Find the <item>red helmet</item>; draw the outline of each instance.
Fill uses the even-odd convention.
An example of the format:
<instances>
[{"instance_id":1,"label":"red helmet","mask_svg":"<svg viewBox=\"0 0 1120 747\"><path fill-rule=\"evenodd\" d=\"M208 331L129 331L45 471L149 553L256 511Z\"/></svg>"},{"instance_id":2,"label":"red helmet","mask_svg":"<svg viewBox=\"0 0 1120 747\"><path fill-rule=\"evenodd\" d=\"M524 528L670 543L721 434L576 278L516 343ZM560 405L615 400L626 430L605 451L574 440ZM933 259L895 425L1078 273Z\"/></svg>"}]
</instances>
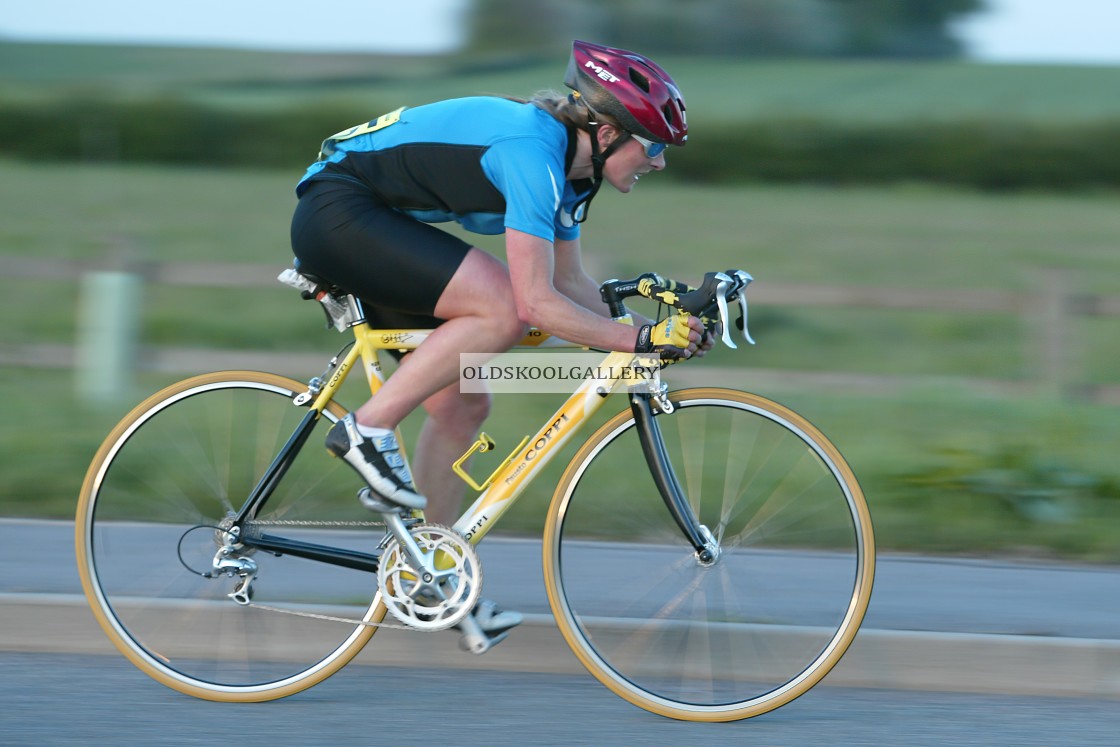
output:
<instances>
[{"instance_id":1,"label":"red helmet","mask_svg":"<svg viewBox=\"0 0 1120 747\"><path fill-rule=\"evenodd\" d=\"M684 145L688 137L684 100L675 82L660 66L643 56L628 51L575 40L564 83L578 92L592 110L612 116L629 132L659 143Z\"/></svg>"}]
</instances>

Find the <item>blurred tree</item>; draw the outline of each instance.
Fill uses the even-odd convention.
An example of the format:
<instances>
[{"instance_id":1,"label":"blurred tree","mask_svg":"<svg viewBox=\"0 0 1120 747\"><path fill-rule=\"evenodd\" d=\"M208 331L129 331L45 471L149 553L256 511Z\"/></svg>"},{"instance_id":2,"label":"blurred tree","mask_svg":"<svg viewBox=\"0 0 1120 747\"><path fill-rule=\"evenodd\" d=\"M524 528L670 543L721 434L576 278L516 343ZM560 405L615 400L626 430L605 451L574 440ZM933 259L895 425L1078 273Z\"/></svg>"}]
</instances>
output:
<instances>
[{"instance_id":1,"label":"blurred tree","mask_svg":"<svg viewBox=\"0 0 1120 747\"><path fill-rule=\"evenodd\" d=\"M543 55L548 47L570 43L567 29L565 4L556 0L473 0L473 10L469 16L468 43L472 51L490 55L506 56Z\"/></svg>"},{"instance_id":2,"label":"blurred tree","mask_svg":"<svg viewBox=\"0 0 1120 747\"><path fill-rule=\"evenodd\" d=\"M656 53L761 56L811 56L946 57L961 53L960 43L953 36L952 23L984 8L985 0L611 0L475 0L471 36L471 49L485 53L552 55L576 37Z\"/></svg>"},{"instance_id":3,"label":"blurred tree","mask_svg":"<svg viewBox=\"0 0 1120 747\"><path fill-rule=\"evenodd\" d=\"M660 52L691 54L772 56L791 54L821 54L830 52L838 38L832 9L820 0L619 0L608 4L595 5L603 17L597 28L611 44Z\"/></svg>"},{"instance_id":4,"label":"blurred tree","mask_svg":"<svg viewBox=\"0 0 1120 747\"><path fill-rule=\"evenodd\" d=\"M855 56L895 57L947 57L959 55L962 50L961 42L952 35L952 23L984 9L986 0L824 0L838 8L844 23L845 34L843 54Z\"/></svg>"}]
</instances>

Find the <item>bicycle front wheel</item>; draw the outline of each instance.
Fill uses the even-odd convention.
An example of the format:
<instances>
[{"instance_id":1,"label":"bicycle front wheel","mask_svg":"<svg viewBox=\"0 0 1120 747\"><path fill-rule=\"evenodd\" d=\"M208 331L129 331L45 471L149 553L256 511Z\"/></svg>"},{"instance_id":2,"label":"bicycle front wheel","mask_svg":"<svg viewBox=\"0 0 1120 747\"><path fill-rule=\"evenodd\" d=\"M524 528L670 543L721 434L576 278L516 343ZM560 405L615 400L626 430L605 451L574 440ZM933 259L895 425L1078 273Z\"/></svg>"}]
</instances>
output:
<instances>
[{"instance_id":1,"label":"bicycle front wheel","mask_svg":"<svg viewBox=\"0 0 1120 747\"><path fill-rule=\"evenodd\" d=\"M307 688L338 670L360 650L376 629L355 621L378 623L384 614L374 574L250 549L237 553L258 566L250 605L239 604L231 598L239 579L211 573L231 520L308 411L293 404L293 396L307 388L292 379L256 372L225 372L192 377L155 394L128 414L108 436L93 460L83 485L76 517L76 550L82 585L97 620L119 650L144 672L176 690L201 698L222 701L258 701L282 697ZM333 402L248 530L273 532L295 540L371 552L382 535L368 527L370 516L355 499L355 476L321 446L326 428L345 413Z\"/></svg>"},{"instance_id":2,"label":"bicycle front wheel","mask_svg":"<svg viewBox=\"0 0 1120 747\"><path fill-rule=\"evenodd\" d=\"M561 479L550 508L544 543L545 580L550 603L561 632L580 660L597 679L624 699L660 715L694 721L727 721L755 716L783 705L809 690L836 664L854 638L870 600L874 568L874 544L869 512L856 478L838 451L815 427L788 409L755 395L724 389L689 389L669 395L676 411L656 416L669 462L695 514L720 545L718 561L704 565L670 515L649 473L629 409L598 429L576 454Z\"/></svg>"}]
</instances>

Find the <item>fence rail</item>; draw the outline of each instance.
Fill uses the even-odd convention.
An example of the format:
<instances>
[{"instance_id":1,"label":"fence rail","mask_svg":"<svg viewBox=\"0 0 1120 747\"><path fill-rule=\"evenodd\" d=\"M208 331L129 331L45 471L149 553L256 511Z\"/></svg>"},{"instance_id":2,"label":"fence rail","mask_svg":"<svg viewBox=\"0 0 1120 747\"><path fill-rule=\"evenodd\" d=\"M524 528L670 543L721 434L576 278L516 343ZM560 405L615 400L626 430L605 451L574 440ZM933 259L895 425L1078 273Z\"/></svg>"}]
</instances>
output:
<instances>
[{"instance_id":1,"label":"fence rail","mask_svg":"<svg viewBox=\"0 0 1120 747\"><path fill-rule=\"evenodd\" d=\"M1033 378L1024 381L962 377L894 376L833 372L776 371L769 369L736 369L760 384L779 386L801 385L862 392L892 392L913 385L950 383L981 392L1020 396L1041 392L1107 404L1120 404L1120 385L1083 385L1073 368L1075 342L1070 331L1077 317L1120 317L1120 296L1086 294L1072 291L1061 271L1043 271L1038 291L1028 292L985 289L912 289L768 282L751 288L751 304L760 307L831 307L963 313L1005 314L1019 317L1035 329ZM124 272L145 284L223 288L278 287L276 277L282 264L195 263L191 262L130 263L127 267L112 267L87 261L0 256L0 272L5 278L74 281L105 271ZM325 357L321 354L158 348L135 349L136 365L142 370L181 372L227 368L253 368L318 372ZM0 346L0 365L45 368L65 368L82 366L79 346L40 344L19 346ZM708 366L681 373L679 378L705 380L721 374Z\"/></svg>"}]
</instances>

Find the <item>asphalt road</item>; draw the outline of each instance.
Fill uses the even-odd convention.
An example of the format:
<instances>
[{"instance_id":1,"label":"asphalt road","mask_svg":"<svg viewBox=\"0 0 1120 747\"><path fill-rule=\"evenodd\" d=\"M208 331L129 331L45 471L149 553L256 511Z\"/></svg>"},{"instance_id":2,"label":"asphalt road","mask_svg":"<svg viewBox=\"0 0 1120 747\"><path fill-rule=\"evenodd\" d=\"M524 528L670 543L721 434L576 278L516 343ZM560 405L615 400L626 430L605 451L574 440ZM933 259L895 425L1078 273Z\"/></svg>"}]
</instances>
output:
<instances>
[{"instance_id":1,"label":"asphalt road","mask_svg":"<svg viewBox=\"0 0 1120 747\"><path fill-rule=\"evenodd\" d=\"M475 658L454 650L454 641L404 633L446 665L395 666L420 660L410 654L368 665L352 664L325 682L285 700L261 704L215 704L186 697L150 680L112 650L81 600L69 522L0 521L0 746L91 744L134 745L190 745L234 740L248 744L336 745L356 741L488 745L676 744L696 740L707 744L796 745L1120 745L1120 568L881 555L871 608L854 647L822 685L778 711L734 724L686 724L651 715L622 701L581 670L561 644L554 668L533 668L549 630L525 626L487 656ZM544 620L548 610L542 587L539 541L492 538L480 545L487 575L487 595ZM377 636L367 650L386 652L391 641Z\"/></svg>"},{"instance_id":2,"label":"asphalt road","mask_svg":"<svg viewBox=\"0 0 1120 747\"><path fill-rule=\"evenodd\" d=\"M615 697L588 676L478 671L350 667L319 686L282 701L263 704L218 704L192 699L153 683L119 657L0 653L0 745L31 747L60 745L175 746L233 743L250 745L441 744L488 747L511 745L665 745L676 744L846 747L850 745L917 747L935 746L1048 747L1115 746L1120 732L1120 709L1115 701L1063 698L956 694L819 687L780 710L749 720L725 724L696 724L671 721L642 711Z\"/></svg>"},{"instance_id":3,"label":"asphalt road","mask_svg":"<svg viewBox=\"0 0 1120 747\"><path fill-rule=\"evenodd\" d=\"M907 556L879 554L873 599L863 626L868 629L1120 640L1120 567ZM0 520L0 594L81 594L73 548L73 524L66 522ZM489 537L479 545L486 576L485 594L508 607L529 613L550 613L543 583L540 541ZM143 557L143 547L137 547L138 556Z\"/></svg>"}]
</instances>

